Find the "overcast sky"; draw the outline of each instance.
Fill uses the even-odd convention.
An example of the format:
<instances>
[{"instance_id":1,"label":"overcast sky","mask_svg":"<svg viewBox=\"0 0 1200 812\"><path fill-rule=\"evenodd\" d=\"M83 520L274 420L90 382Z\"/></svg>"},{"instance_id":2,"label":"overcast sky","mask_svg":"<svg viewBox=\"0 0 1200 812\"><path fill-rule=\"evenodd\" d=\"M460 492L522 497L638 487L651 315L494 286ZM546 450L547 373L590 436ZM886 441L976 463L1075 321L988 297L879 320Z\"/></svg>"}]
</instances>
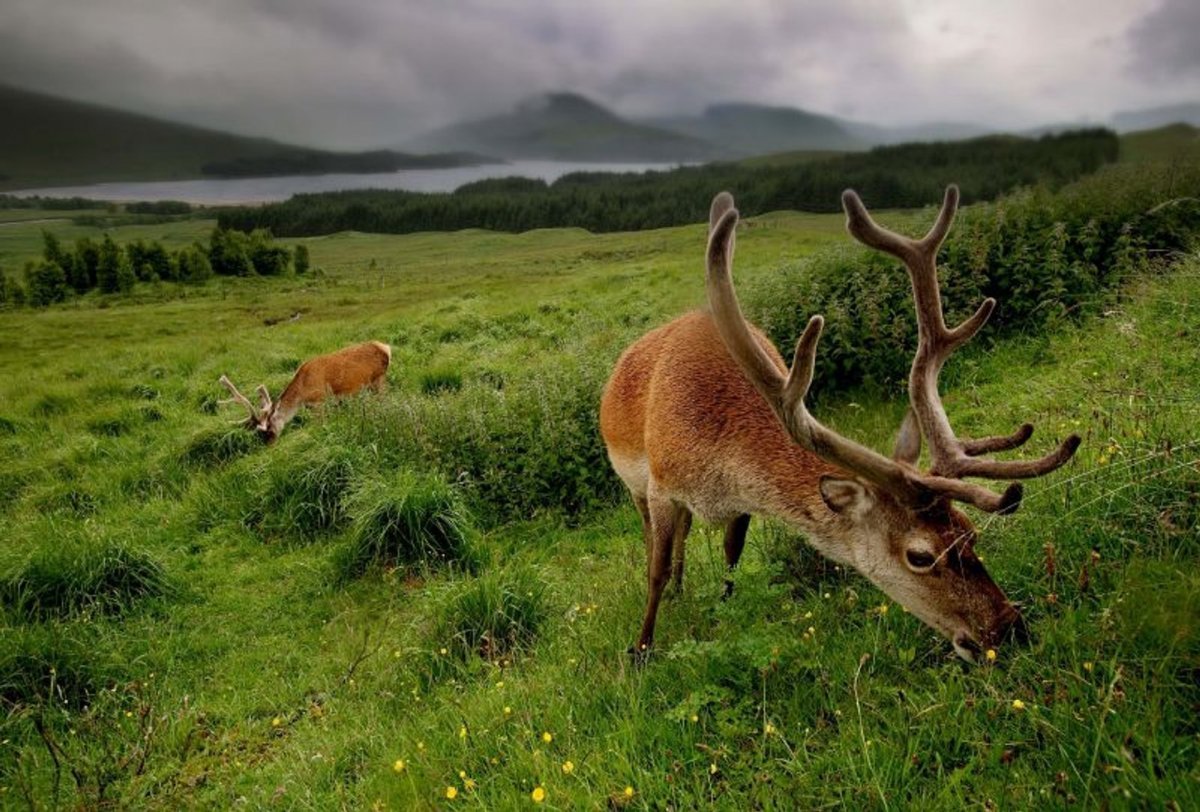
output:
<instances>
[{"instance_id":1,"label":"overcast sky","mask_svg":"<svg viewBox=\"0 0 1200 812\"><path fill-rule=\"evenodd\" d=\"M958 120L1011 128L1078 120L1102 121L1115 111L1200 99L1200 2L1194 0L850 0L819 2L800 0L562 0L0 0L0 81L224 129L319 145L348 148L391 145L451 121L501 111L527 95L550 90L575 90L630 116L696 112L713 101L751 101L794 106L884 124Z\"/></svg>"}]
</instances>

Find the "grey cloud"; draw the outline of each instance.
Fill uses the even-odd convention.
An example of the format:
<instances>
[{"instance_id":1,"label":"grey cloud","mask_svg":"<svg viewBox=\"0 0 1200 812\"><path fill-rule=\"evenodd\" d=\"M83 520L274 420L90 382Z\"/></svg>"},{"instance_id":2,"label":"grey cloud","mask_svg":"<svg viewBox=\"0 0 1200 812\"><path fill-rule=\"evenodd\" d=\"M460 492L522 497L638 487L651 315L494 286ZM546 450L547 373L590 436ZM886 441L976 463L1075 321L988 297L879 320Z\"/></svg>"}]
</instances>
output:
<instances>
[{"instance_id":1,"label":"grey cloud","mask_svg":"<svg viewBox=\"0 0 1200 812\"><path fill-rule=\"evenodd\" d=\"M1200 76L1200 4L1193 0L1164 0L1160 5L1134 25L1129 32L1129 41L1132 51L1132 67L1137 74L1152 79L1171 79L1181 75Z\"/></svg>"},{"instance_id":2,"label":"grey cloud","mask_svg":"<svg viewBox=\"0 0 1200 812\"><path fill-rule=\"evenodd\" d=\"M4 0L0 5L0 81L207 125L294 141L348 148L394 144L455 120L498 112L531 94L560 89L579 91L632 116L694 112L710 102L737 100L792 105L888 123L947 118L1032 123L1082 82L1098 82L1085 67L1055 82L1055 98L1026 98L1040 92L1032 71L1019 86L1009 81L1009 63L1024 53L1013 43L981 39L967 55L930 56L916 20L925 12L935 33L957 29L954 4L918 3L903 6L882 0L823 1L745 0L737 4L682 0L593 0L589 2L466 0L101 0L66 2ZM1048 30L1041 39L1016 45L1049 52L1064 32ZM1186 61L1181 53L1154 64L1171 71ZM1156 11L1144 20L1145 37L1154 39Z\"/></svg>"}]
</instances>

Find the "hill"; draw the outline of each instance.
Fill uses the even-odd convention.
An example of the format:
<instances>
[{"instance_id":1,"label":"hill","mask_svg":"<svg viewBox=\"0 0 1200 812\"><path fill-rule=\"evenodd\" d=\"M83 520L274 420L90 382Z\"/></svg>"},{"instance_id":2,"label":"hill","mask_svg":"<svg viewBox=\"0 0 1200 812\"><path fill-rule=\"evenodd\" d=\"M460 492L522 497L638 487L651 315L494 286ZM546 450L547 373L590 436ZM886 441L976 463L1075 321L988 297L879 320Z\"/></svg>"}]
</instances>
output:
<instances>
[{"instance_id":1,"label":"hill","mask_svg":"<svg viewBox=\"0 0 1200 812\"><path fill-rule=\"evenodd\" d=\"M710 106L699 116L682 116L647 120L647 123L709 142L716 147L745 156L801 150L852 150L865 148L868 144L850 132L839 119L788 107L776 107L745 103L729 103Z\"/></svg>"},{"instance_id":2,"label":"hill","mask_svg":"<svg viewBox=\"0 0 1200 812\"><path fill-rule=\"evenodd\" d=\"M669 162L705 159L719 156L722 152L705 141L687 135L629 121L586 98L572 93L551 93L525 100L510 112L447 126L426 134L405 145L409 149L423 150L436 149L475 152L511 159L544 159L590 161L642 161Z\"/></svg>"},{"instance_id":3,"label":"hill","mask_svg":"<svg viewBox=\"0 0 1200 812\"><path fill-rule=\"evenodd\" d=\"M123 180L167 180L213 176L219 177L257 175L392 171L406 167L453 166L485 160L473 155L414 156L396 152L335 153L195 127L95 105L0 85L0 103L4 124L0 129L0 190Z\"/></svg>"},{"instance_id":4,"label":"hill","mask_svg":"<svg viewBox=\"0 0 1200 812\"><path fill-rule=\"evenodd\" d=\"M1133 162L1158 161L1173 163L1200 161L1200 129L1185 123L1177 123L1155 129L1123 134L1120 138L1120 160Z\"/></svg>"},{"instance_id":5,"label":"hill","mask_svg":"<svg viewBox=\"0 0 1200 812\"><path fill-rule=\"evenodd\" d=\"M1184 123L1200 127L1200 103L1190 103L1155 107L1132 111L1116 112L1111 119L1111 125L1119 132L1124 132L1157 128L1176 123Z\"/></svg>"}]
</instances>

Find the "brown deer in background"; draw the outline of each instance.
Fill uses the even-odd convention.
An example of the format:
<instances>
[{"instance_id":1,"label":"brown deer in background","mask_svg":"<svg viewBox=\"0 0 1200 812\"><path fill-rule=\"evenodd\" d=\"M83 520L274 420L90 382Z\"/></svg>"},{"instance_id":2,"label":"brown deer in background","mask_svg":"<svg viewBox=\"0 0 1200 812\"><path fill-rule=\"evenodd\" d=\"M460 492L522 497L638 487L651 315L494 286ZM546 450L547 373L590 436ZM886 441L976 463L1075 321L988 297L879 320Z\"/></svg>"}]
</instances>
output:
<instances>
[{"instance_id":1,"label":"brown deer in background","mask_svg":"<svg viewBox=\"0 0 1200 812\"><path fill-rule=\"evenodd\" d=\"M981 455L1019 447L1033 434L1028 423L1009 436L966 440L955 436L938 396L938 375L947 357L983 327L996 303L989 297L969 319L951 330L944 323L934 258L957 212L958 188L950 186L934 227L921 240L903 237L876 225L853 190L842 195L850 232L858 241L901 258L910 275L918 319L919 343L909 377L910 405L891 459L833 432L813 418L806 406L823 319L813 315L797 345L790 370L768 338L744 319L733 288L731 269L738 214L727 192L712 201L707 259L707 288L711 312L693 312L645 335L623 353L604 391L599 420L610 459L642 515L648 563L648 603L635 654L644 653L652 644L658 606L672 567L677 586L683 575L683 546L694 515L725 525L724 552L728 568L737 566L752 513L776 517L802 531L821 554L859 571L892 598L951 641L957 654L970 662L1013 632L1024 633L1022 617L991 578L974 551L976 532L969 518L951 504L954 499L990 513L1008 513L1018 508L1023 488L1014 481L1001 493L962 480L967 476L1000 479L1035 478L1068 462L1081 441L1073 434L1053 453L1033 461L994 461ZM931 470L918 470L922 434L930 446Z\"/></svg>"},{"instance_id":2,"label":"brown deer in background","mask_svg":"<svg viewBox=\"0 0 1200 812\"><path fill-rule=\"evenodd\" d=\"M273 402L266 387L260 384L257 389L261 404L257 408L237 389L227 376L222 375L219 382L230 391L232 398L220 403L239 403L250 413L245 425L256 430L267 443L273 442L302 406L319 404L329 396L344 396L353 394L369 386L380 392L385 385L391 354L391 346L377 341L369 341L310 359L302 364L278 400Z\"/></svg>"}]
</instances>

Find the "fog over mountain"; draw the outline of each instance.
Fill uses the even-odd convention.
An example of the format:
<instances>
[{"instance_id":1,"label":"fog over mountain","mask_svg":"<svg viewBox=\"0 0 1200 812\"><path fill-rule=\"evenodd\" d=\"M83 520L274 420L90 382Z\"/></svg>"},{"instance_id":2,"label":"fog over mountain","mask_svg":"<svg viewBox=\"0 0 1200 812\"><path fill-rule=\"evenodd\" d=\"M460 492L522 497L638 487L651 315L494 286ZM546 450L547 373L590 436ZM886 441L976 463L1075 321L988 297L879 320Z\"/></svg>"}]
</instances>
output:
<instances>
[{"instance_id":1,"label":"fog over mountain","mask_svg":"<svg viewBox=\"0 0 1200 812\"><path fill-rule=\"evenodd\" d=\"M1191 0L1065 0L1059 3L936 0L823 2L752 0L737 4L595 0L589 3L410 0L105 0L90 3L7 0L0 7L0 82L200 125L326 147L358 148L400 143L460 121L494 116L537 94L569 88L635 122L698 115L714 103L744 103L795 108L852 121L898 127L933 121L964 122L982 129L1023 129L1058 121L1106 121L1115 112L1200 100L1200 5Z\"/></svg>"}]
</instances>

